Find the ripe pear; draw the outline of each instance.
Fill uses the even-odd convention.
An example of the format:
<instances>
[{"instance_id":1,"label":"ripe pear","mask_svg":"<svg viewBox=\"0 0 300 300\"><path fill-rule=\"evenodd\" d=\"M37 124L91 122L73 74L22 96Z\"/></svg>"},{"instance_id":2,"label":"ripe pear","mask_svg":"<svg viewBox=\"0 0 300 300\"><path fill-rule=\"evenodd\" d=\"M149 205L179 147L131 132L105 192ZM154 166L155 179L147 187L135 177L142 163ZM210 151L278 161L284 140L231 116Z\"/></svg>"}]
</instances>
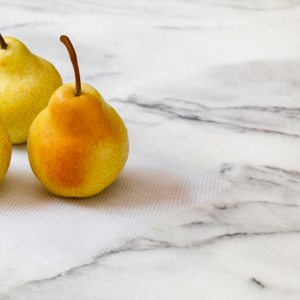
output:
<instances>
[{"instance_id":1,"label":"ripe pear","mask_svg":"<svg viewBox=\"0 0 300 300\"><path fill-rule=\"evenodd\" d=\"M53 65L49 62L31 53L25 45L15 38L9 37L3 38L0 34L0 113L11 138L12 144L18 144L26 142L30 125L38 114L47 106L51 96L56 89L62 85L62 80L59 74Z\"/></svg>"},{"instance_id":2,"label":"ripe pear","mask_svg":"<svg viewBox=\"0 0 300 300\"><path fill-rule=\"evenodd\" d=\"M12 150L12 145L10 137L6 128L1 118L0 116L0 182L5 175L9 167L11 158Z\"/></svg>"},{"instance_id":3,"label":"ripe pear","mask_svg":"<svg viewBox=\"0 0 300 300\"><path fill-rule=\"evenodd\" d=\"M123 168L128 157L129 149L127 130L121 118L117 113L102 97L93 87L80 81L80 77L75 50L67 36L61 36L61 40L68 49L75 73L76 83L65 84L54 92L47 107L38 115L30 127L27 146L29 159L32 170L41 183L52 193L58 196L83 198L97 194L112 183L117 177Z\"/></svg>"}]
</instances>

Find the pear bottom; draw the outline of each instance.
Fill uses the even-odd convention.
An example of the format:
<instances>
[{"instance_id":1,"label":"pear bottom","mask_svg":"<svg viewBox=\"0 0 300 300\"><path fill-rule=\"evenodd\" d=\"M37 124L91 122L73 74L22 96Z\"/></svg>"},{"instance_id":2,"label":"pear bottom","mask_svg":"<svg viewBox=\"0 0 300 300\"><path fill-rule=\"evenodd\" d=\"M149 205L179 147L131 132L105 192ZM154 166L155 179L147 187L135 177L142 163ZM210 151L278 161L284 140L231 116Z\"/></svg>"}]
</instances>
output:
<instances>
[{"instance_id":1,"label":"pear bottom","mask_svg":"<svg viewBox=\"0 0 300 300\"><path fill-rule=\"evenodd\" d=\"M0 181L1 181L7 172L10 164L12 151L12 143L10 137L6 128L1 118L0 119L0 142L1 140L0 147Z\"/></svg>"},{"instance_id":2,"label":"pear bottom","mask_svg":"<svg viewBox=\"0 0 300 300\"><path fill-rule=\"evenodd\" d=\"M84 198L92 196L100 192L112 183L117 177L122 170L128 157L129 149L129 144L126 129L124 125L124 131L117 140L114 136L106 136L103 140L98 140L91 136L77 136L65 134L56 131L54 127L48 122L48 108L46 108L33 123L29 132L27 147L30 164L33 171L36 176L48 191L58 196L65 197L69 197Z\"/></svg>"}]
</instances>

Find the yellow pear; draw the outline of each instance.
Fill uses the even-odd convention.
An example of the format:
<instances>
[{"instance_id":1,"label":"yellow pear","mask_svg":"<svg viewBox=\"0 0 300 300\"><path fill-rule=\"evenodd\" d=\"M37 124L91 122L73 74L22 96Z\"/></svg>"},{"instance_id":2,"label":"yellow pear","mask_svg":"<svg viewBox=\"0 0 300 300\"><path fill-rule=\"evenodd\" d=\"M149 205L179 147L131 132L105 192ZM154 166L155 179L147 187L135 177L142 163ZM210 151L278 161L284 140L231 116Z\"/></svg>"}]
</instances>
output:
<instances>
[{"instance_id":1,"label":"yellow pear","mask_svg":"<svg viewBox=\"0 0 300 300\"><path fill-rule=\"evenodd\" d=\"M9 167L11 158L12 150L12 145L10 137L6 128L1 118L0 116L0 182L5 175Z\"/></svg>"},{"instance_id":2,"label":"yellow pear","mask_svg":"<svg viewBox=\"0 0 300 300\"><path fill-rule=\"evenodd\" d=\"M127 130L121 118L117 113L102 97L94 88L87 84L80 82L80 77L75 50L67 36L61 36L61 40L68 49L75 73L76 83L65 84L54 92L47 107L38 115L30 127L27 146L29 159L32 170L41 183L53 194L65 197L88 197L96 194L111 184L117 177L123 168L128 157L129 149Z\"/></svg>"},{"instance_id":3,"label":"yellow pear","mask_svg":"<svg viewBox=\"0 0 300 300\"><path fill-rule=\"evenodd\" d=\"M53 65L47 61L31 53L23 43L16 39L11 37L7 37L3 38L0 33L0 113L3 121L9 133L13 144L17 144L26 142L30 125L37 115L47 106L51 96L56 89L62 85L61 77Z\"/></svg>"}]
</instances>

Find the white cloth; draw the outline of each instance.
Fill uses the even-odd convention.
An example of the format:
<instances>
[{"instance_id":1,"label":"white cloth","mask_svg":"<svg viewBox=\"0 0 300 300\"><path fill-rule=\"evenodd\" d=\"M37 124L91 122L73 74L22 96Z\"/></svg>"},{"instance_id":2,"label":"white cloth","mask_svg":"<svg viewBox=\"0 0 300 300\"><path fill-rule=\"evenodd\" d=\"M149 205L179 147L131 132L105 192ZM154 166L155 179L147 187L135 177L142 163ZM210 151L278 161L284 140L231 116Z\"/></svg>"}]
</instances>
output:
<instances>
[{"instance_id":1,"label":"white cloth","mask_svg":"<svg viewBox=\"0 0 300 300\"><path fill-rule=\"evenodd\" d=\"M112 185L97 195L86 199L62 198L54 196L45 189L32 173L27 156L26 145L13 146L13 155L9 171L0 183L0 260L10 266L33 276L54 275L93 261L96 256L119 247L127 241L140 235L164 220L201 204L232 184L208 175L195 169L149 152L140 148L131 146L129 158L123 171Z\"/></svg>"}]
</instances>

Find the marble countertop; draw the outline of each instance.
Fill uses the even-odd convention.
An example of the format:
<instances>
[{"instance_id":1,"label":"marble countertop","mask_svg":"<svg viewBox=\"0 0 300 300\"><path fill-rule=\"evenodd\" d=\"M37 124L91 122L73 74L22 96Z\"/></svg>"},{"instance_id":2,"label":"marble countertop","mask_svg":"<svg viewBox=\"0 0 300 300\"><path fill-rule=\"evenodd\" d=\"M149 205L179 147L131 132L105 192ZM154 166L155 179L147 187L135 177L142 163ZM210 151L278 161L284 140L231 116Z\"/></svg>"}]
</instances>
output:
<instances>
[{"instance_id":1,"label":"marble countertop","mask_svg":"<svg viewBox=\"0 0 300 300\"><path fill-rule=\"evenodd\" d=\"M27 299L162 299L166 300L231 299L255 300L300 299L300 106L300 41L299 37L300 15L300 2L296 0L257 1L253 0L186 1L182 0L142 1L135 0L41 1L0 0L1 21L0 30L3 36L13 36L24 42L32 52L52 62L60 73L65 83L73 81L73 71L65 49L59 42L59 35L64 34L70 37L77 51L82 80L95 87L123 118L129 131L130 142L176 160L233 183L233 187L220 194L207 204L166 221L140 237L125 244L122 249L100 256L95 263L73 269L62 276L32 281L24 274L0 264L0 300Z\"/></svg>"}]
</instances>

